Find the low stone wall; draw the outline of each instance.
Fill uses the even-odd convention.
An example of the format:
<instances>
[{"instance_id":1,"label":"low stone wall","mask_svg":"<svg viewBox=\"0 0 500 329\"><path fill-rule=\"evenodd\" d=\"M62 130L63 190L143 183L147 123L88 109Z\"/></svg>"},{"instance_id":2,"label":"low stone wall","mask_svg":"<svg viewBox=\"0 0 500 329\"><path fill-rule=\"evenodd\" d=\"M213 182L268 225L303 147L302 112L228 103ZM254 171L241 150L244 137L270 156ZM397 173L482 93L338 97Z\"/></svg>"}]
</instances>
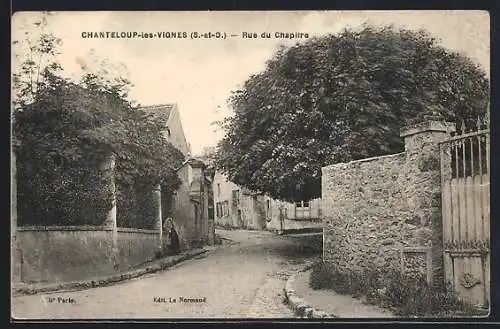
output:
<instances>
[{"instance_id":1,"label":"low stone wall","mask_svg":"<svg viewBox=\"0 0 500 329\"><path fill-rule=\"evenodd\" d=\"M157 231L153 230L148 230L125 228L118 228L118 237L119 263L118 261L119 270L128 268L140 264L153 257L157 250L159 241L158 240L159 236ZM168 249L168 245L164 243L163 247ZM165 241L163 242L168 242L168 237Z\"/></svg>"},{"instance_id":2,"label":"low stone wall","mask_svg":"<svg viewBox=\"0 0 500 329\"><path fill-rule=\"evenodd\" d=\"M321 219L315 218L317 219L299 220L289 219L285 219L283 223L283 230L291 230L314 229L319 229L323 227L323 223ZM273 216L267 224L267 230L274 231L279 231L280 227L279 218Z\"/></svg>"},{"instance_id":3,"label":"low stone wall","mask_svg":"<svg viewBox=\"0 0 500 329\"><path fill-rule=\"evenodd\" d=\"M403 130L402 135L405 139L405 152L391 155L332 165L322 168L322 205L324 233L323 260L331 263L341 271L401 270L407 273L422 274L431 282L443 284L443 271L442 228L440 198L440 163L438 142L449 135L450 125L434 121L421 123Z\"/></svg>"},{"instance_id":4,"label":"low stone wall","mask_svg":"<svg viewBox=\"0 0 500 329\"><path fill-rule=\"evenodd\" d=\"M32 282L48 282L48 283L79 280L108 275L141 263L154 256L157 246L157 240L158 236L156 231L118 228L118 257L115 261L112 252L112 237L111 230L105 227L93 226L73 227L69 226L61 227L48 227L35 226L31 227L18 227L16 241L18 250L16 262L21 263L20 270L20 280L27 283Z\"/></svg>"}]
</instances>

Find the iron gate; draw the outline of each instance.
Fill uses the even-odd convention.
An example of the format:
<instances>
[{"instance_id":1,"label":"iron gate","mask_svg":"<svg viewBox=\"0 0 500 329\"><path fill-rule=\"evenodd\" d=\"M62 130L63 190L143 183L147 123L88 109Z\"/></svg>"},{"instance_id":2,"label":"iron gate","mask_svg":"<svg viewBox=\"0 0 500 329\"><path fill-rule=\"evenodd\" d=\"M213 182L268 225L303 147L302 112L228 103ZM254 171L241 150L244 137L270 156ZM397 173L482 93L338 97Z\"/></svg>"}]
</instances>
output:
<instances>
[{"instance_id":1,"label":"iron gate","mask_svg":"<svg viewBox=\"0 0 500 329\"><path fill-rule=\"evenodd\" d=\"M467 131L464 122L458 127L460 133L440 143L441 163L441 175L444 260L445 279L448 286L456 292L465 300L476 305L489 305L490 291L490 146L490 133L487 125L490 121L477 119L476 131Z\"/></svg>"}]
</instances>

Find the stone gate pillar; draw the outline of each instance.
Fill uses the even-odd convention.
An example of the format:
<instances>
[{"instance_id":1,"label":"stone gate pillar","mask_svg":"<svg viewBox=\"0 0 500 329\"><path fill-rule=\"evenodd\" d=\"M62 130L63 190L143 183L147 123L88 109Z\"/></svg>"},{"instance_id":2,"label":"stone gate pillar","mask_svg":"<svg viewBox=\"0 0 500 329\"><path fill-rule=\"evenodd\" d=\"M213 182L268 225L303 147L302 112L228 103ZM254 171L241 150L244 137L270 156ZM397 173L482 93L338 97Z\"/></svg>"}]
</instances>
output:
<instances>
[{"instance_id":1,"label":"stone gate pillar","mask_svg":"<svg viewBox=\"0 0 500 329\"><path fill-rule=\"evenodd\" d=\"M161 189L161 185L157 185L154 190L153 193L156 208L155 215L155 225L158 232L158 249L160 252L163 248L163 232L162 211L162 206Z\"/></svg>"},{"instance_id":2,"label":"stone gate pillar","mask_svg":"<svg viewBox=\"0 0 500 329\"><path fill-rule=\"evenodd\" d=\"M111 235L110 248L112 262L114 267L117 268L119 264L118 263L118 241L117 221L116 214L117 210L116 205L116 194L115 171L115 167L116 157L114 153L112 153L107 155L104 159L101 164L101 170L104 174L110 190L112 206L108 212L104 224L105 227L110 230Z\"/></svg>"},{"instance_id":3,"label":"stone gate pillar","mask_svg":"<svg viewBox=\"0 0 500 329\"><path fill-rule=\"evenodd\" d=\"M405 263L405 258L418 257L425 263L427 279L432 282L441 286L444 281L443 258L443 238L441 196L441 167L439 142L449 137L451 132L455 131L455 123L445 122L441 117L426 116L418 119L401 129L401 137L404 137L406 160L406 164L403 168L405 172L401 176L407 181L401 182L404 187L402 197L406 200L407 208L413 213L412 217L407 219L405 223L406 227L404 231L411 232L411 236L401 238L406 245L402 251L402 262Z\"/></svg>"}]
</instances>

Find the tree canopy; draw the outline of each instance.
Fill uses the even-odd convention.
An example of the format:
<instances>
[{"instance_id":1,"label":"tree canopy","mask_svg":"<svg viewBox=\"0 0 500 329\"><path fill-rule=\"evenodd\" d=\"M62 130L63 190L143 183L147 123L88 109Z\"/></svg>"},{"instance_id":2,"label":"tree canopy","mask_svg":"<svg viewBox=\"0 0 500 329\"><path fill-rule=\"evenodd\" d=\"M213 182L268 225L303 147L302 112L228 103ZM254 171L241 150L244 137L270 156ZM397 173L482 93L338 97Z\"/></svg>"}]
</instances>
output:
<instances>
[{"instance_id":1,"label":"tree canopy","mask_svg":"<svg viewBox=\"0 0 500 329\"><path fill-rule=\"evenodd\" d=\"M464 120L469 126L485 113L489 97L489 82L484 72L466 56L446 49L439 45L437 40L424 31L398 30L391 26L379 27L365 25L359 30L346 29L340 33L315 38L288 48L281 47L267 63L265 70L249 77L241 89L233 91L228 102L234 113L221 123L227 133L217 147L217 166L235 183L253 190L265 192L275 198L285 200L304 200L320 197L321 166L404 151L403 141L399 135L400 128L410 120L426 114L442 116L445 120L458 121Z\"/></svg>"}]
</instances>

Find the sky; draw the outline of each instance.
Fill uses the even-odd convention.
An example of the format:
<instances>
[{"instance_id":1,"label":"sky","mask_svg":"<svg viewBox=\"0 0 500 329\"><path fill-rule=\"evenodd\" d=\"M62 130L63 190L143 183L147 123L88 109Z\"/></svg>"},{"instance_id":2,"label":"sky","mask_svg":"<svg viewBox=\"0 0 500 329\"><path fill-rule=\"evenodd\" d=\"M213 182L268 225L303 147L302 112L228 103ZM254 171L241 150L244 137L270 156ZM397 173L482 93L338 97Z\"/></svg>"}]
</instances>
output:
<instances>
[{"instance_id":1,"label":"sky","mask_svg":"<svg viewBox=\"0 0 500 329\"><path fill-rule=\"evenodd\" d=\"M490 18L487 11L355 11L225 12L204 11L192 12L51 12L45 31L54 33L62 42L58 58L67 76L77 80L84 72L97 70L100 62L105 61L110 76L125 76L133 83L129 98L143 105L177 103L186 137L191 146L193 154L200 154L204 147L214 146L224 135L211 123L231 114L226 104L231 91L240 87L249 76L264 70L266 60L271 58L280 44L291 45L308 39L260 38L262 32L270 32L273 37L276 32L307 33L309 37L338 32L346 27L357 27L364 23L379 25L392 24L396 27L427 30L432 36L437 37L446 48L463 53L484 68L489 77L490 63ZM147 33L170 32L186 32L188 38L83 38L82 32L107 32ZM21 12L14 15L12 21L12 32L13 40L23 39L25 31L38 32L32 23L39 19L41 13L31 12ZM227 39L190 39L191 32L217 32L226 33ZM244 33L257 33L259 38L243 38ZM13 57L13 70L17 70L20 60ZM12 49L23 57L25 51Z\"/></svg>"}]
</instances>

